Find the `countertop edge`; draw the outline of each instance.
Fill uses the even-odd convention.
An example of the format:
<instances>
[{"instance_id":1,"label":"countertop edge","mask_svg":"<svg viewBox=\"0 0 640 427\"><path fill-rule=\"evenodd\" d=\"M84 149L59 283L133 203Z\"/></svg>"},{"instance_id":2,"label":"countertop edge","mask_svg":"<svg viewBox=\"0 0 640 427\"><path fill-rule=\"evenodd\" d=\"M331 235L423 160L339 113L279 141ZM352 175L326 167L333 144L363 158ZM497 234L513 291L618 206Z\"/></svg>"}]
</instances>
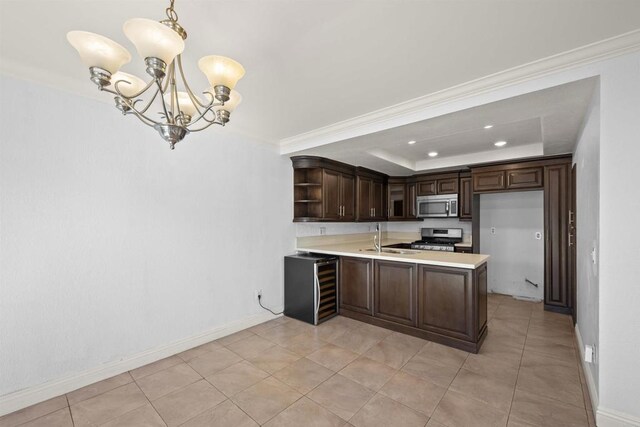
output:
<instances>
[{"instance_id":1,"label":"countertop edge","mask_svg":"<svg viewBox=\"0 0 640 427\"><path fill-rule=\"evenodd\" d=\"M460 263L431 260L425 260L410 258L404 258L397 256L393 256L381 255L373 253L363 253L347 251L347 252L338 250L314 248L296 247L297 251L341 256L345 256L361 258L378 259L382 260L438 266L474 270L487 262L488 258L476 264Z\"/></svg>"}]
</instances>

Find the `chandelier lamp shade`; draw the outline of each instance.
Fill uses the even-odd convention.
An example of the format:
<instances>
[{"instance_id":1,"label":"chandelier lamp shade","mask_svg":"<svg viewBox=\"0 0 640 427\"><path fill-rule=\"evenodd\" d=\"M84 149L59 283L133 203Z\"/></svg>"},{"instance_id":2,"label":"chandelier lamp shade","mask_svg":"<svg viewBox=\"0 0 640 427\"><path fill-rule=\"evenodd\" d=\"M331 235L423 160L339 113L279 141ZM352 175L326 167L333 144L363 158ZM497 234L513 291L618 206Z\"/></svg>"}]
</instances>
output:
<instances>
[{"instance_id":1,"label":"chandelier lamp shade","mask_svg":"<svg viewBox=\"0 0 640 427\"><path fill-rule=\"evenodd\" d=\"M117 108L125 115L134 115L145 124L154 128L169 144L171 149L189 133L203 130L214 124L225 126L229 122L231 114L240 103L243 97L234 89L246 72L240 63L227 57L215 55L205 56L198 61L198 65L210 84L201 97L194 94L187 81L183 69L181 55L185 48L186 31L178 22L178 16L174 9L174 0L170 0L170 6L166 9L167 19L159 22L142 18L136 18L126 21L123 26L124 34L134 45L139 56L144 60L149 81L119 70L131 60L131 55L125 47L103 36L85 31L70 31L67 35L67 40L77 51L84 65L89 68L91 81L102 91L112 94ZM158 117L152 117L152 107L158 108Z\"/></svg>"}]
</instances>

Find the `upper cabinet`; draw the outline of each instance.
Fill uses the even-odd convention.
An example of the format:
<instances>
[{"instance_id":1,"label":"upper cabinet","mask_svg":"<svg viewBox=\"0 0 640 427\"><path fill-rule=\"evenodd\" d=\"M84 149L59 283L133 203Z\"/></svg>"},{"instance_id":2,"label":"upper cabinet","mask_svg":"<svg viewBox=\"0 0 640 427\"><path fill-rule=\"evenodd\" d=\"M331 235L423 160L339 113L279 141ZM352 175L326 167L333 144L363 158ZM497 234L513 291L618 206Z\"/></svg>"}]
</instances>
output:
<instances>
[{"instance_id":1,"label":"upper cabinet","mask_svg":"<svg viewBox=\"0 0 640 427\"><path fill-rule=\"evenodd\" d=\"M358 167L356 170L356 221L379 221L386 220L385 202L386 198L385 190L386 176L367 169Z\"/></svg>"},{"instance_id":2,"label":"upper cabinet","mask_svg":"<svg viewBox=\"0 0 640 427\"><path fill-rule=\"evenodd\" d=\"M327 169L323 169L323 219L331 219L339 221L351 221L355 220L355 177L354 175L337 172Z\"/></svg>"},{"instance_id":3,"label":"upper cabinet","mask_svg":"<svg viewBox=\"0 0 640 427\"><path fill-rule=\"evenodd\" d=\"M404 221L421 220L416 218L417 213L416 208L416 183L413 177L394 177L388 179L387 194L388 211L387 216L389 221Z\"/></svg>"},{"instance_id":4,"label":"upper cabinet","mask_svg":"<svg viewBox=\"0 0 640 427\"><path fill-rule=\"evenodd\" d=\"M543 183L544 168L543 164L537 165L531 162L524 163L515 163L481 167L472 169L472 184L474 193L533 190L538 190L543 189L544 181Z\"/></svg>"},{"instance_id":5,"label":"upper cabinet","mask_svg":"<svg viewBox=\"0 0 640 427\"><path fill-rule=\"evenodd\" d=\"M421 175L416 177L417 196L424 196L446 194L457 194L459 186L459 178L458 173L448 173L450 174L428 175Z\"/></svg>"},{"instance_id":6,"label":"upper cabinet","mask_svg":"<svg viewBox=\"0 0 640 427\"><path fill-rule=\"evenodd\" d=\"M461 174L460 178L459 205L459 219L467 221L472 220L472 206L473 202L472 179L470 174Z\"/></svg>"},{"instance_id":7,"label":"upper cabinet","mask_svg":"<svg viewBox=\"0 0 640 427\"><path fill-rule=\"evenodd\" d=\"M316 157L306 156L297 156L292 158L294 170L294 222L315 221L355 221L356 215L355 189L356 180L354 167L346 164Z\"/></svg>"}]
</instances>

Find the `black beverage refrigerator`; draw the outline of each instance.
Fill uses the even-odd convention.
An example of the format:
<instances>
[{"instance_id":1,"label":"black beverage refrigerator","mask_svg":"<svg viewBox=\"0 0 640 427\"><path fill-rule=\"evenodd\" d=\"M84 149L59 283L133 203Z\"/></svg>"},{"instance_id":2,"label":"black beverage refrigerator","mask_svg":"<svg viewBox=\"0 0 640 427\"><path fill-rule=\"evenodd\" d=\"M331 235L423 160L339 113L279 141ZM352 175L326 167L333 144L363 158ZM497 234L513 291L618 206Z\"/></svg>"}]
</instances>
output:
<instances>
[{"instance_id":1,"label":"black beverage refrigerator","mask_svg":"<svg viewBox=\"0 0 640 427\"><path fill-rule=\"evenodd\" d=\"M285 256L284 264L285 269L284 314L289 317L315 325L327 320L336 315L338 306L338 258L334 256L304 253L300 253L295 255Z\"/></svg>"}]
</instances>

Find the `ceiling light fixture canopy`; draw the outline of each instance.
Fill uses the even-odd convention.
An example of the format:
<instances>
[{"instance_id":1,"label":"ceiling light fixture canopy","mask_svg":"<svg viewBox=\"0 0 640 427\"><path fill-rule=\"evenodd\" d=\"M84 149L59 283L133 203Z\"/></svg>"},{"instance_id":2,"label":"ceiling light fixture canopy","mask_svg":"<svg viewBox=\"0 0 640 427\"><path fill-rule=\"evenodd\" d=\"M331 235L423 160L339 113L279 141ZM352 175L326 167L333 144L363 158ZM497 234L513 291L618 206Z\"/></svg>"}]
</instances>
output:
<instances>
[{"instance_id":1,"label":"ceiling light fixture canopy","mask_svg":"<svg viewBox=\"0 0 640 427\"><path fill-rule=\"evenodd\" d=\"M204 99L195 95L187 82L182 65L181 55L184 50L187 33L178 22L178 16L174 9L174 0L170 0L170 5L166 10L167 19L159 22L142 18L130 19L124 23L123 30L126 36L134 45L139 55L144 61L151 80L147 82L136 76L120 71L121 67L131 61L131 54L121 45L101 35L83 31L70 31L67 35L68 41L78 52L83 63L89 67L91 80L98 86L99 90L110 93L115 96L116 107L125 115L133 114L145 124L156 129L169 144L171 149L189 133L203 130L214 124L225 126L229 122L231 114L240 103L243 97L233 89L245 73L243 66L232 59L216 55L204 56L197 64L212 86L203 92ZM154 120L147 112L155 102L159 108L160 120ZM178 84L182 85L182 90L178 90Z\"/></svg>"}]
</instances>

